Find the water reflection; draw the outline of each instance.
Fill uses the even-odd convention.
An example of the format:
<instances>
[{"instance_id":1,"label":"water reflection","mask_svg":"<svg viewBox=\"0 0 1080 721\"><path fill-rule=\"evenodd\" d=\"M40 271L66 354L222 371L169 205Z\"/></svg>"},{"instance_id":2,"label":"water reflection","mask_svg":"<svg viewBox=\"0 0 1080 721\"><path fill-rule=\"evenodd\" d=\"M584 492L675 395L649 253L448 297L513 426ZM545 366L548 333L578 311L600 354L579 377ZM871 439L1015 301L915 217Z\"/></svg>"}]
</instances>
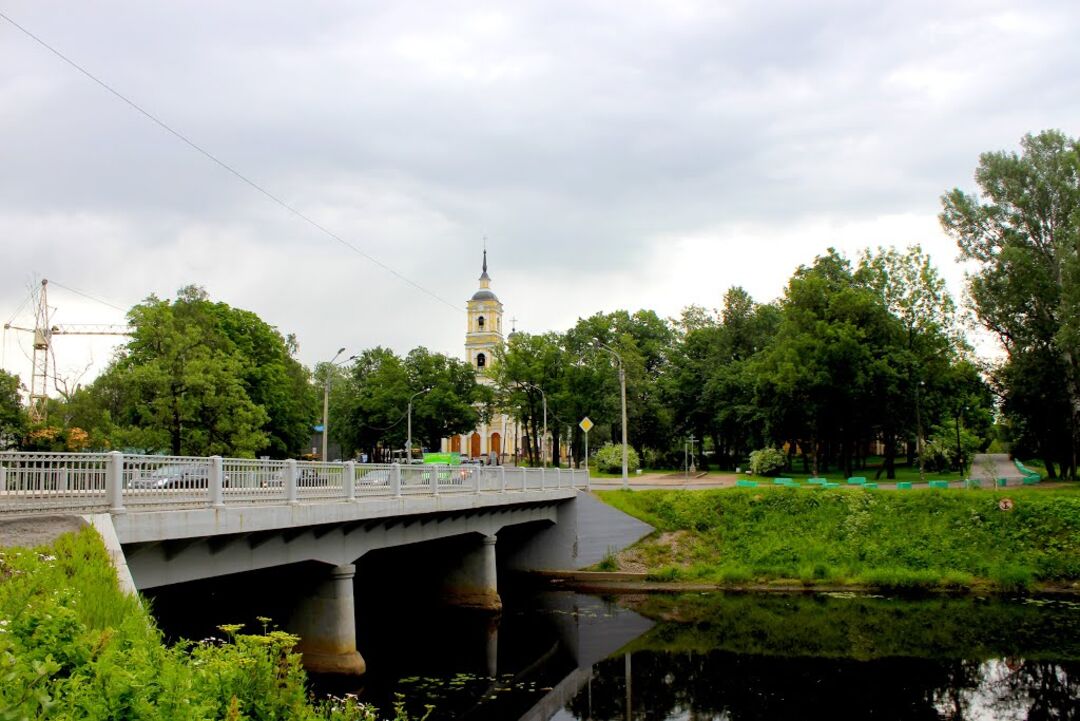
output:
<instances>
[{"instance_id":1,"label":"water reflection","mask_svg":"<svg viewBox=\"0 0 1080 721\"><path fill-rule=\"evenodd\" d=\"M1080 662L1076 653L1080 639L1080 612L1075 604L990 601L969 598L910 601L864 598L725 596L712 594L701 597L633 599L630 604L668 617L618 655L593 666L586 687L548 719L601 721L798 718L816 712L839 718L926 719L1073 719L1080 716ZM952 644L945 641L943 630L953 630Z\"/></svg>"},{"instance_id":2,"label":"water reflection","mask_svg":"<svg viewBox=\"0 0 1080 721\"><path fill-rule=\"evenodd\" d=\"M503 589L504 610L501 617L440 608L428 592L358 593L358 645L370 669L363 679L312 679L315 693L355 693L387 710L399 692L416 718L433 703L432 721L615 721L796 718L823 712L833 718L928 719L1080 719L1080 603L1056 600L992 600L967 597L906 600L849 595L703 594L601 598L570 593ZM202 638L223 622L245 622L258 629L257 614L287 619L291 603L287 589L304 590L303 578L287 584L270 575L260 587L248 576L231 585L219 579L211 586L162 589L156 594L155 613L169 637Z\"/></svg>"}]
</instances>

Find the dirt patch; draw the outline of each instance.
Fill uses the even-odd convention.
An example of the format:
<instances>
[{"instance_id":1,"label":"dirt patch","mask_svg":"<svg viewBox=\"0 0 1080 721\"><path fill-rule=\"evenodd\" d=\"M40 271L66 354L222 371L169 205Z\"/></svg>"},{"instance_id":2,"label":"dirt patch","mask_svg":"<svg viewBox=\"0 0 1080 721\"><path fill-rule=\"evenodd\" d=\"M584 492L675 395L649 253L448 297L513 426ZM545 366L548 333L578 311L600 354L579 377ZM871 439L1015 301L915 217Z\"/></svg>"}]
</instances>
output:
<instances>
[{"instance_id":1,"label":"dirt patch","mask_svg":"<svg viewBox=\"0 0 1080 721\"><path fill-rule=\"evenodd\" d=\"M53 515L51 516L28 516L0 519L0 547L16 547L31 548L51 543L64 533L78 531L88 524L81 516Z\"/></svg>"},{"instance_id":2,"label":"dirt patch","mask_svg":"<svg viewBox=\"0 0 1080 721\"><path fill-rule=\"evenodd\" d=\"M642 542L617 554L616 559L620 571L640 573L645 573L658 566L681 562L685 559L692 536L688 531L681 530L672 532L664 532L656 537Z\"/></svg>"}]
</instances>

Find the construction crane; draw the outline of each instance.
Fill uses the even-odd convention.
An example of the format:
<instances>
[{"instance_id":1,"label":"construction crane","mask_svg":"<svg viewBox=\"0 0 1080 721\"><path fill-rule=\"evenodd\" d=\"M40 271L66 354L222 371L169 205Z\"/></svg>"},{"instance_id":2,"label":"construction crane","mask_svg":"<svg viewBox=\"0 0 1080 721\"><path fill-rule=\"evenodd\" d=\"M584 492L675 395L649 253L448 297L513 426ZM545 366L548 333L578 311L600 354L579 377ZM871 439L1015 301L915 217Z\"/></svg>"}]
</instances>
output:
<instances>
[{"instance_id":1,"label":"construction crane","mask_svg":"<svg viewBox=\"0 0 1080 721\"><path fill-rule=\"evenodd\" d=\"M47 416L47 386L49 371L49 361L53 335L114 336L132 335L133 329L129 326L104 324L54 325L50 323L47 295L48 280L42 279L35 310L35 322L33 328L22 327L9 324L4 324L4 330L12 330L30 333L33 338L32 372L28 398L28 412L31 422L37 423L45 421Z\"/></svg>"}]
</instances>

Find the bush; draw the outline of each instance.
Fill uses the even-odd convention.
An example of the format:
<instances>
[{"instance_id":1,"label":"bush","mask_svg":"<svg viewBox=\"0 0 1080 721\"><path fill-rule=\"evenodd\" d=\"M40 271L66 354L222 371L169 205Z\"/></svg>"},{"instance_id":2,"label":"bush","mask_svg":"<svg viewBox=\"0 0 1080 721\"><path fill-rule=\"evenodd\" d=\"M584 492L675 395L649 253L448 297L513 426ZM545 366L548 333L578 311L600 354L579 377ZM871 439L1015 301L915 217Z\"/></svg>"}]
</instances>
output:
<instances>
[{"instance_id":1,"label":"bush","mask_svg":"<svg viewBox=\"0 0 1080 721\"><path fill-rule=\"evenodd\" d=\"M751 453L750 456L749 468L754 475L764 476L775 475L777 472L785 467L787 460L786 455L778 449L774 448L763 448Z\"/></svg>"},{"instance_id":2,"label":"bush","mask_svg":"<svg viewBox=\"0 0 1080 721\"><path fill-rule=\"evenodd\" d=\"M594 459L598 471L606 473L621 473L622 467L622 445L607 443L594 454ZM628 447L628 472L633 473L639 468L640 463L638 455L633 448Z\"/></svg>"}]
</instances>

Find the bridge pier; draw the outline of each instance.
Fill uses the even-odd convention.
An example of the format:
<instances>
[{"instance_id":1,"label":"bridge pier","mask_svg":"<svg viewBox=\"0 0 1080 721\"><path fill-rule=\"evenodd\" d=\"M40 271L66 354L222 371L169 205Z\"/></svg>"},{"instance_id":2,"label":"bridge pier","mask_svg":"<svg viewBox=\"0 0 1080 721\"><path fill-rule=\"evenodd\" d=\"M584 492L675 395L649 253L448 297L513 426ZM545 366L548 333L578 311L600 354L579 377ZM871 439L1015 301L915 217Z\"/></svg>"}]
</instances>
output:
<instances>
[{"instance_id":1,"label":"bridge pier","mask_svg":"<svg viewBox=\"0 0 1080 721\"><path fill-rule=\"evenodd\" d=\"M356 648L356 628L353 580L355 576L355 565L347 564L331 568L330 578L317 586L310 595L300 603L292 619L291 630L302 638L296 650L302 654L304 667L312 672L352 675L363 675L366 670L366 663Z\"/></svg>"},{"instance_id":2,"label":"bridge pier","mask_svg":"<svg viewBox=\"0 0 1080 721\"><path fill-rule=\"evenodd\" d=\"M443 585L443 596L445 601L452 605L491 611L501 611L502 605L497 587L496 552L495 546L497 539L495 535L483 535L479 544L466 550L460 557L456 566L448 570Z\"/></svg>"}]
</instances>

